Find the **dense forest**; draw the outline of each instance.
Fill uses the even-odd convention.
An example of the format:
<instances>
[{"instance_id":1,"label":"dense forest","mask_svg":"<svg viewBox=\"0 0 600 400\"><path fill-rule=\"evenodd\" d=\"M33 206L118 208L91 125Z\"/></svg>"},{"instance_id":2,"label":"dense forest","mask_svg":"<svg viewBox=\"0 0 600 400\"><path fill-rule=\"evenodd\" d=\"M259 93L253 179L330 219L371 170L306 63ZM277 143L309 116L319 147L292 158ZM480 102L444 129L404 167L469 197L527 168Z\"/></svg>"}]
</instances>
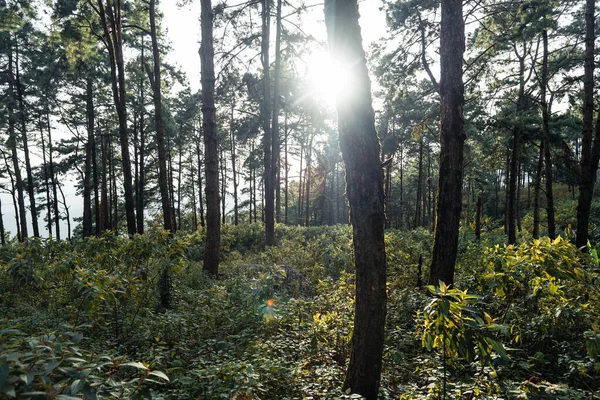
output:
<instances>
[{"instance_id":1,"label":"dense forest","mask_svg":"<svg viewBox=\"0 0 600 400\"><path fill-rule=\"evenodd\" d=\"M267 400L308 399L597 399L600 388L600 209L596 185L600 155L600 101L595 0L369 0L326 0L322 3L284 0L182 0L176 5L168 0L0 0L0 399L92 399L119 398ZM170 43L164 17L177 8L197 11L197 23L184 29L200 39L189 55L201 60L198 77L172 56L179 43ZM385 16L386 27L374 27L373 9ZM370 44L362 40L374 30L384 36Z\"/></svg>"}]
</instances>

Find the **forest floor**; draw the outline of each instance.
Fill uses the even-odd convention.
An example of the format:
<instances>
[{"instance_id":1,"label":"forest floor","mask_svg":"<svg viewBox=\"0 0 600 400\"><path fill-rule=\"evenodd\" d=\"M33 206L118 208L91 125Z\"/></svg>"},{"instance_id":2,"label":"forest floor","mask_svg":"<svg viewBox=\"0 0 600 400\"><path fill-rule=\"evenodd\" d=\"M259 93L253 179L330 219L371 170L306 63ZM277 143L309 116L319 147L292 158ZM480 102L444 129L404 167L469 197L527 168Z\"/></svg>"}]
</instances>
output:
<instances>
[{"instance_id":1,"label":"forest floor","mask_svg":"<svg viewBox=\"0 0 600 400\"><path fill-rule=\"evenodd\" d=\"M264 233L259 225L224 226L222 236L222 259L219 279L211 279L202 273L203 238L200 233L176 235L174 239L158 229L130 239L109 234L72 243L32 240L24 244L13 243L0 249L0 399L146 398L165 399L360 399L340 391L349 354L353 314L353 275L350 226L304 228L277 226L278 247L264 248ZM570 242L569 231L555 241L520 238L520 246L504 246L505 237L491 230L478 242L470 231L462 232L455 288L416 288L421 255L423 275L427 271L432 239L430 232L420 229L408 232L390 231L385 234L388 260L388 316L380 399L474 399L592 399L600 384L600 292L598 255L593 248L588 256L578 252Z\"/></svg>"}]
</instances>

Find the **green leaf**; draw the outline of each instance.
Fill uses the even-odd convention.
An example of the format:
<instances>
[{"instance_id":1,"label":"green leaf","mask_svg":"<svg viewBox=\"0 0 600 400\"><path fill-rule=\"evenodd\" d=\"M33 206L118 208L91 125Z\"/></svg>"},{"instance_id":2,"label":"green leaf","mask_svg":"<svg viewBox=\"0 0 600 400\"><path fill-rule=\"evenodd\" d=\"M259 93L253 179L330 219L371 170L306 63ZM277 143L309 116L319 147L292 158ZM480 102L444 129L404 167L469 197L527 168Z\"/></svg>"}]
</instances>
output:
<instances>
[{"instance_id":1,"label":"green leaf","mask_svg":"<svg viewBox=\"0 0 600 400\"><path fill-rule=\"evenodd\" d=\"M153 371L148 374L154 376L159 377L169 382L170 380L166 374L161 371Z\"/></svg>"},{"instance_id":2,"label":"green leaf","mask_svg":"<svg viewBox=\"0 0 600 400\"><path fill-rule=\"evenodd\" d=\"M127 362L123 364L122 363L121 367L128 366L143 370L145 371L148 370L148 367L139 362Z\"/></svg>"},{"instance_id":3,"label":"green leaf","mask_svg":"<svg viewBox=\"0 0 600 400\"><path fill-rule=\"evenodd\" d=\"M0 387L0 393L3 393L10 397L16 398L16 394L13 385L12 385L7 382L6 382L1 386Z\"/></svg>"},{"instance_id":4,"label":"green leaf","mask_svg":"<svg viewBox=\"0 0 600 400\"><path fill-rule=\"evenodd\" d=\"M0 365L0 386L1 388L4 384L9 374L9 368L7 363L5 363Z\"/></svg>"}]
</instances>

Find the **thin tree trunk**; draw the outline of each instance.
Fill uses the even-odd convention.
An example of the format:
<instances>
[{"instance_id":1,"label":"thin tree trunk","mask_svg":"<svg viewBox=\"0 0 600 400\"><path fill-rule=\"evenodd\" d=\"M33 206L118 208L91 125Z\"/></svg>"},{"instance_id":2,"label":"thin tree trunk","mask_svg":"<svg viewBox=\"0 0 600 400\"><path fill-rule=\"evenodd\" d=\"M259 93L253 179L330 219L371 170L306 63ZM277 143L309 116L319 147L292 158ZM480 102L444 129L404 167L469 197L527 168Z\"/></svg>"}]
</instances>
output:
<instances>
[{"instance_id":1,"label":"thin tree trunk","mask_svg":"<svg viewBox=\"0 0 600 400\"><path fill-rule=\"evenodd\" d=\"M12 172L9 165L6 154L2 151L3 156L7 172L8 172L11 184L11 195L12 197L15 216L15 224L17 231L17 238L19 242L23 241L21 233L20 224L20 219L18 203L16 196L16 189L15 180Z\"/></svg>"},{"instance_id":2,"label":"thin tree trunk","mask_svg":"<svg viewBox=\"0 0 600 400\"><path fill-rule=\"evenodd\" d=\"M308 145L307 163L306 168L307 168L306 177L306 185L305 183L306 191L306 201L305 208L306 206L305 217L305 226L310 226L310 190L312 174L311 164L312 162L312 152L314 133L310 135L310 139Z\"/></svg>"},{"instance_id":3,"label":"thin tree trunk","mask_svg":"<svg viewBox=\"0 0 600 400\"><path fill-rule=\"evenodd\" d=\"M129 153L129 145L127 125L127 109L125 81L125 67L123 54L122 21L121 8L122 4L120 1L116 2L114 8L111 0L107 0L106 5L106 11L102 0L97 0L97 7L101 21L104 33L104 38L108 51L110 63L111 77L111 85L115 106L117 112L119 125L119 136L121 148L121 154L123 169L123 183L125 199L125 208L128 234L133 235L137 232L132 183L131 163Z\"/></svg>"},{"instance_id":4,"label":"thin tree trunk","mask_svg":"<svg viewBox=\"0 0 600 400\"><path fill-rule=\"evenodd\" d=\"M9 92L10 94L7 108L8 110L9 136L7 144L11 151L12 164L13 168L15 184L15 188L17 195L18 206L19 212L15 215L19 217L20 234L18 235L20 241L24 241L28 236L28 231L25 210L25 205L23 189L23 185L17 152L17 144L15 127L16 121L16 117L14 111L14 104L15 100L13 66L12 48L8 50L9 82Z\"/></svg>"},{"instance_id":5,"label":"thin tree trunk","mask_svg":"<svg viewBox=\"0 0 600 400\"><path fill-rule=\"evenodd\" d=\"M48 166L47 162L45 141L44 136L43 126L43 122L40 118L39 124L40 132L40 142L42 149L42 155L44 178L44 184L46 199L47 219L47 223L48 235L50 239L52 236L52 208L50 196L50 186L48 174Z\"/></svg>"},{"instance_id":6,"label":"thin tree trunk","mask_svg":"<svg viewBox=\"0 0 600 400\"><path fill-rule=\"evenodd\" d=\"M167 158L165 143L165 135L162 105L161 82L161 70L160 53L158 45L156 23L155 0L150 0L149 9L153 59L153 71L148 70L148 75L153 91L153 98L155 110L155 124L159 163L159 186L163 216L164 229L174 233L176 229L169 191L167 176Z\"/></svg>"},{"instance_id":7,"label":"thin tree trunk","mask_svg":"<svg viewBox=\"0 0 600 400\"><path fill-rule=\"evenodd\" d=\"M84 189L83 192L83 222L82 220L83 230L82 235L85 237L91 236L93 231L92 220L91 197L92 149L94 139L95 117L93 99L93 83L91 78L86 79L86 106L87 128L87 141L85 149ZM45 154L44 156L44 165L45 163Z\"/></svg>"},{"instance_id":8,"label":"thin tree trunk","mask_svg":"<svg viewBox=\"0 0 600 400\"><path fill-rule=\"evenodd\" d=\"M201 0L201 26L202 36L200 49L201 67L203 129L205 150L206 190L207 213L206 217L207 227L207 235L205 247L203 269L208 273L216 277L218 273L220 246L219 184L219 178L218 141L216 127L216 113L214 97L215 82L214 65L213 32L213 18L211 0Z\"/></svg>"},{"instance_id":9,"label":"thin tree trunk","mask_svg":"<svg viewBox=\"0 0 600 400\"><path fill-rule=\"evenodd\" d=\"M477 198L476 213L476 218L475 225L476 223L475 233L477 240L480 240L481 234L481 219L482 213L483 197L481 193L480 192Z\"/></svg>"},{"instance_id":10,"label":"thin tree trunk","mask_svg":"<svg viewBox=\"0 0 600 400\"><path fill-rule=\"evenodd\" d=\"M1 211L2 209L2 204L0 200L0 243L3 247L6 243L5 242L5 231L3 219L3 215Z\"/></svg>"},{"instance_id":11,"label":"thin tree trunk","mask_svg":"<svg viewBox=\"0 0 600 400\"><path fill-rule=\"evenodd\" d=\"M196 140L196 147L197 163L198 169L197 173L198 177L198 193L200 213L200 225L203 229L205 226L204 206L202 194L203 188L202 189L203 184L202 173L201 151L200 146L200 140L199 135Z\"/></svg>"},{"instance_id":12,"label":"thin tree trunk","mask_svg":"<svg viewBox=\"0 0 600 400\"><path fill-rule=\"evenodd\" d=\"M108 190L108 161L109 143L110 137L106 134L102 134L101 147L102 179L101 200L101 207L102 232L110 229L110 219L109 212L110 208L108 198L109 197Z\"/></svg>"},{"instance_id":13,"label":"thin tree trunk","mask_svg":"<svg viewBox=\"0 0 600 400\"><path fill-rule=\"evenodd\" d=\"M549 119L550 111L546 96L548 81L548 38L547 29L542 30L543 48L543 54L541 86L542 127L545 145L544 148L546 196L546 207L548 223L548 235L551 239L555 239L556 235L555 220L553 192L553 180L552 163L550 150L549 129Z\"/></svg>"},{"instance_id":14,"label":"thin tree trunk","mask_svg":"<svg viewBox=\"0 0 600 400\"><path fill-rule=\"evenodd\" d=\"M65 196L61 185L58 185L59 190L61 195L63 206L65 213L67 225L67 240L71 241L72 240L71 233L71 228L70 215L69 208L67 204Z\"/></svg>"},{"instance_id":15,"label":"thin tree trunk","mask_svg":"<svg viewBox=\"0 0 600 400\"><path fill-rule=\"evenodd\" d=\"M139 129L139 143L138 147L139 167L137 187L137 194L136 213L138 233L143 234L144 232L144 222L145 176L145 143L146 139L145 130L145 94L143 81L143 77L140 77L139 85L140 91ZM141 42L141 60L142 68L144 68L145 63L144 38L142 35ZM164 143L164 136L163 138L163 145Z\"/></svg>"},{"instance_id":16,"label":"thin tree trunk","mask_svg":"<svg viewBox=\"0 0 600 400\"><path fill-rule=\"evenodd\" d=\"M289 193L289 174L288 151L288 113L286 108L285 112L285 116L284 139L284 145L285 167L285 180L284 207L285 213L284 220L284 224L288 226L288 211L289 201L288 197Z\"/></svg>"},{"instance_id":17,"label":"thin tree trunk","mask_svg":"<svg viewBox=\"0 0 600 400\"><path fill-rule=\"evenodd\" d=\"M53 193L53 206L54 210L55 222L56 240L61 240L60 229L60 216L58 204L58 193L57 188L58 184L56 176L54 169L53 154L52 135L52 131L51 127L50 116L48 112L46 115L46 125L48 133L48 144L49 166L51 180Z\"/></svg>"},{"instance_id":18,"label":"thin tree trunk","mask_svg":"<svg viewBox=\"0 0 600 400\"><path fill-rule=\"evenodd\" d=\"M235 140L235 136L233 127L234 115L234 106L232 102L230 120L230 124L231 158L233 181L234 213L234 225L238 225L239 221L238 198L238 185L237 174L236 157Z\"/></svg>"},{"instance_id":19,"label":"thin tree trunk","mask_svg":"<svg viewBox=\"0 0 600 400\"><path fill-rule=\"evenodd\" d=\"M95 220L95 232L96 236L100 236L102 229L102 215L100 206L100 202L99 189L100 183L98 175L98 169L96 151L97 145L96 147L95 135L92 142L92 156L93 178L94 198Z\"/></svg>"},{"instance_id":20,"label":"thin tree trunk","mask_svg":"<svg viewBox=\"0 0 600 400\"><path fill-rule=\"evenodd\" d=\"M517 121L514 125L513 129L512 152L510 159L509 185L507 193L508 200L507 209L507 219L506 223L508 236L508 243L512 244L516 243L516 231L517 197L518 167L520 156L520 139L521 133L520 118L523 107L525 83L524 84L525 58L526 51L523 49L523 55L519 55L515 46L514 50L519 60L519 70L520 82L516 110L516 117Z\"/></svg>"},{"instance_id":21,"label":"thin tree trunk","mask_svg":"<svg viewBox=\"0 0 600 400\"><path fill-rule=\"evenodd\" d=\"M26 170L27 180L26 188L28 193L29 198L33 232L34 237L39 237L38 215L36 205L34 187L34 183L31 164L27 133L27 120L24 102L23 89L20 77L19 58L18 42L15 38L15 81L21 126L21 131Z\"/></svg>"},{"instance_id":22,"label":"thin tree trunk","mask_svg":"<svg viewBox=\"0 0 600 400\"><path fill-rule=\"evenodd\" d=\"M272 161L273 153L273 133L270 122L271 117L270 113L271 101L269 48L270 36L270 0L261 0L262 31L261 46L261 57L263 72L263 98L261 110L263 131L264 135L263 145L264 149L264 190L263 200L265 204L263 208L265 226L266 246L272 246L276 245L274 233L274 198L273 165Z\"/></svg>"},{"instance_id":23,"label":"thin tree trunk","mask_svg":"<svg viewBox=\"0 0 600 400\"><path fill-rule=\"evenodd\" d=\"M534 199L533 222L534 223L532 235L535 239L539 238L540 218L540 200L541 182L543 162L544 152L544 140L542 139L540 146L540 151L536 171L536 175L534 185Z\"/></svg>"},{"instance_id":24,"label":"thin tree trunk","mask_svg":"<svg viewBox=\"0 0 600 400\"><path fill-rule=\"evenodd\" d=\"M422 185L423 177L423 139L421 136L419 144L419 161L418 174L417 185L416 204L414 226L415 229L421 225L421 214L422 214L421 210L422 204L422 193L423 183Z\"/></svg>"},{"instance_id":25,"label":"thin tree trunk","mask_svg":"<svg viewBox=\"0 0 600 400\"><path fill-rule=\"evenodd\" d=\"M280 86L281 64L281 40L282 0L277 0L276 7L276 29L275 52L274 85L272 127L272 159L271 157L272 181L275 192L275 207L276 221L281 222L280 181L279 183L280 169L280 145L279 124L280 102Z\"/></svg>"}]
</instances>

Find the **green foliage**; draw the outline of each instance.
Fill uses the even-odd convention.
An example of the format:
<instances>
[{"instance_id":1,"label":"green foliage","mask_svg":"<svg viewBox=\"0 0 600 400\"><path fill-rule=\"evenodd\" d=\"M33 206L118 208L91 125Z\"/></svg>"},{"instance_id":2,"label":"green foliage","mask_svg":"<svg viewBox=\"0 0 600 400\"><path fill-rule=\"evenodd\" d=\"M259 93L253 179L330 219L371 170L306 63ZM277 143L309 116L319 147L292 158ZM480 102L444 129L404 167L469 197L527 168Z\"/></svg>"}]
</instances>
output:
<instances>
[{"instance_id":1,"label":"green foliage","mask_svg":"<svg viewBox=\"0 0 600 400\"><path fill-rule=\"evenodd\" d=\"M203 235L180 233L172 237L157 228L131 238L108 234L71 243L35 240L0 248L0 359L3 396L27 397L26 392L43 392L45 397L88 396L82 391L91 388L88 398L139 397L190 399L349 399L340 391L350 352L354 299L354 283L351 227L289 227L278 225L276 231L279 246L264 248L264 231L258 225L227 227L219 279L209 277L202 272ZM427 272L432 233L420 228L412 232L388 231L386 237L389 266L387 327L380 399L405 399L467 396L486 398L547 396L568 399L582 398L582 388L597 388L599 336L598 326L598 250L590 246L589 255L580 254L566 239L532 241L516 246L496 246L502 237L487 236L478 242L461 243L456 288L416 289L419 255L423 255L423 278ZM161 307L159 282L164 271L169 270L171 309ZM527 383L534 374L543 380L538 383ZM171 379L166 383L161 371Z\"/></svg>"},{"instance_id":2,"label":"green foliage","mask_svg":"<svg viewBox=\"0 0 600 400\"><path fill-rule=\"evenodd\" d=\"M50 333L39 336L28 336L16 329L2 329L0 333L0 392L8 398L30 399L51 398L67 400L83 396L88 399L131 398L146 398L151 396L152 388L169 381L168 377L162 372L138 362L127 362L126 357L107 354L98 354L80 347L83 337L82 333L72 332Z\"/></svg>"}]
</instances>

